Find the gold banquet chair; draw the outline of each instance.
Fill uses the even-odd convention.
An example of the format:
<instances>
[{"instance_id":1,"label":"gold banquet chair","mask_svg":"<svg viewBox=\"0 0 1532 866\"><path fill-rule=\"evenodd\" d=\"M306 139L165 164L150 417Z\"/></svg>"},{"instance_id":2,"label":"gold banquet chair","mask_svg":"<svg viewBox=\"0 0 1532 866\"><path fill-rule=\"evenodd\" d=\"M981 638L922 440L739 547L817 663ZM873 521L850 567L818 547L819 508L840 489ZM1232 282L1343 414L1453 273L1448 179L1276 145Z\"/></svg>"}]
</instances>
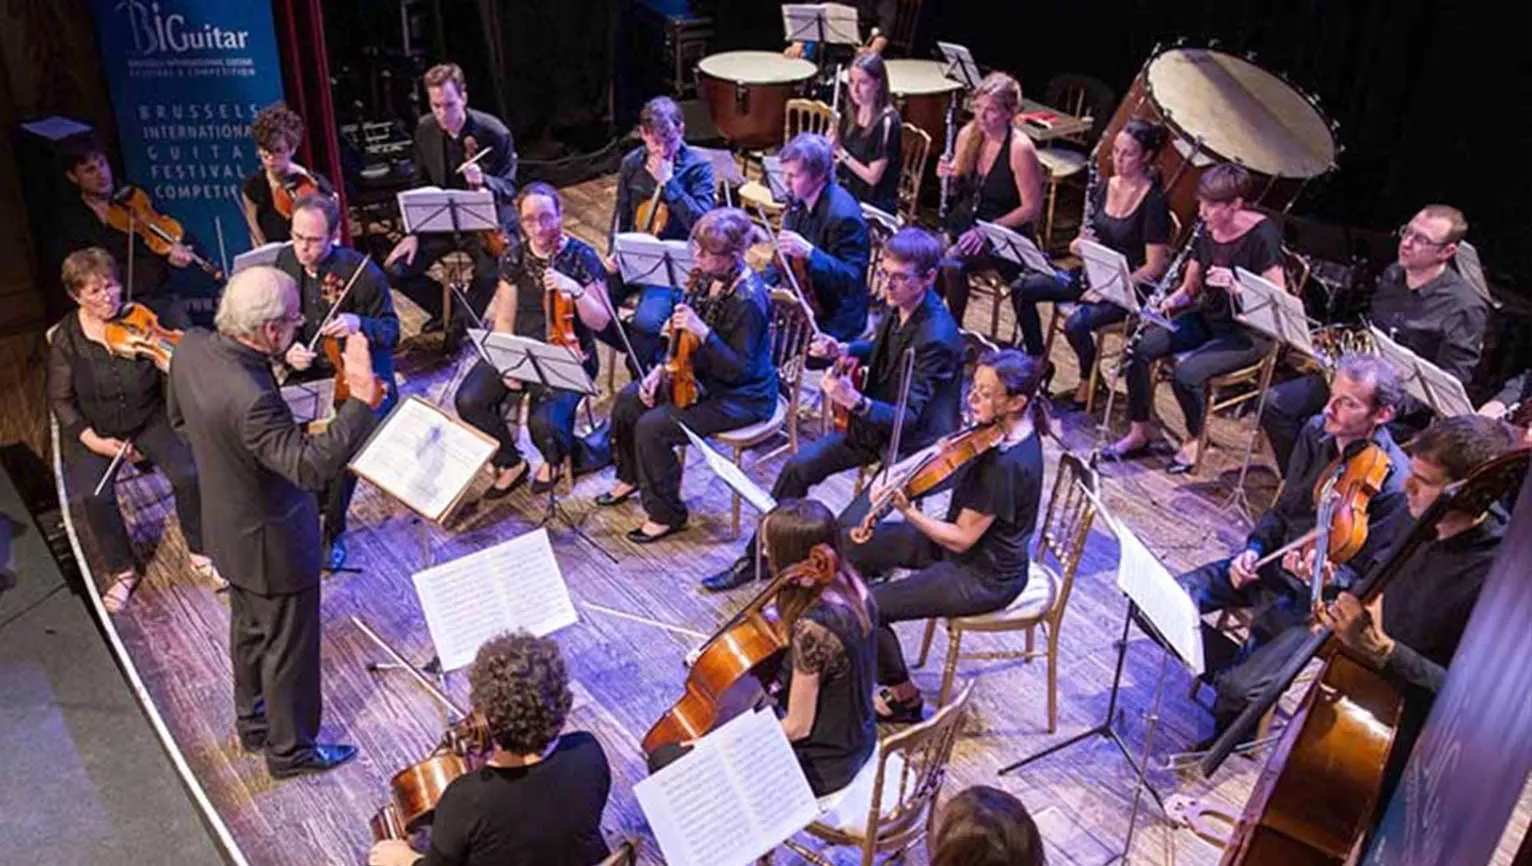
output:
<instances>
[{"instance_id":1,"label":"gold banquet chair","mask_svg":"<svg viewBox=\"0 0 1532 866\"><path fill-rule=\"evenodd\" d=\"M941 618L948 632L948 648L938 702L945 703L950 693L959 659L1021 659L1027 662L1041 653L1047 660L1048 733L1056 731L1058 651L1060 628L1096 509L1089 495L1098 489L1098 475L1077 456L1069 452L1061 455L1053 489L1024 591L1002 610L973 616ZM966 632L1004 632L1025 631L1025 650L961 653L961 639ZM923 667L933 640L938 619L928 619L916 667ZM1034 629L1041 626L1046 632L1046 648L1040 653L1034 649Z\"/></svg>"}]
</instances>

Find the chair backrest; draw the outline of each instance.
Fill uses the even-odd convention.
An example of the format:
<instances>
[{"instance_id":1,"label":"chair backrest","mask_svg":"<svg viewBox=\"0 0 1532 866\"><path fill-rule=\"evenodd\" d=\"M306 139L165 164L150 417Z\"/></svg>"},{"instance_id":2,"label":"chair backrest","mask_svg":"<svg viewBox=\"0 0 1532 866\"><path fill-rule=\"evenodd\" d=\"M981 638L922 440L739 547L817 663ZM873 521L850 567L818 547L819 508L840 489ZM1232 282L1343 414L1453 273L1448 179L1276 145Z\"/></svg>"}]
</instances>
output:
<instances>
[{"instance_id":1,"label":"chair backrest","mask_svg":"<svg viewBox=\"0 0 1532 866\"><path fill-rule=\"evenodd\" d=\"M1095 506L1091 497L1099 492L1098 474L1073 452L1065 452L1059 459L1053 488L1037 541L1036 554L1040 562L1045 555L1055 561L1060 582L1048 614L1050 633L1055 635L1066 606L1095 514Z\"/></svg>"},{"instance_id":2,"label":"chair backrest","mask_svg":"<svg viewBox=\"0 0 1532 866\"><path fill-rule=\"evenodd\" d=\"M883 300L883 288L879 283L876 276L883 246L904 222L898 215L888 214L863 201L861 208L869 233L869 252L868 269L863 279L874 301Z\"/></svg>"},{"instance_id":3,"label":"chair backrest","mask_svg":"<svg viewBox=\"0 0 1532 866\"><path fill-rule=\"evenodd\" d=\"M795 418L803 374L814 329L807 313L791 288L774 288L771 292L770 329L769 333L772 362L778 369L781 389L788 396L793 411L790 417Z\"/></svg>"},{"instance_id":4,"label":"chair backrest","mask_svg":"<svg viewBox=\"0 0 1532 866\"><path fill-rule=\"evenodd\" d=\"M821 101L801 98L787 100L785 116L784 142L790 141L798 134L807 132L827 135L830 129L832 114L832 107Z\"/></svg>"},{"instance_id":5,"label":"chair backrest","mask_svg":"<svg viewBox=\"0 0 1532 866\"><path fill-rule=\"evenodd\" d=\"M890 48L895 49L898 56L909 56L913 50L916 28L919 20L922 0L895 0L895 15L891 33L885 34L889 42Z\"/></svg>"},{"instance_id":6,"label":"chair backrest","mask_svg":"<svg viewBox=\"0 0 1532 866\"><path fill-rule=\"evenodd\" d=\"M1303 295L1303 291L1309 277L1311 266L1307 258L1283 245L1281 249L1282 265L1287 292L1292 295L1301 299Z\"/></svg>"},{"instance_id":7,"label":"chair backrest","mask_svg":"<svg viewBox=\"0 0 1532 866\"><path fill-rule=\"evenodd\" d=\"M1115 103L1115 94L1109 86L1100 80L1086 75L1071 73L1061 73L1051 78L1044 89L1043 102L1049 107L1079 117L1089 117L1092 122L1090 130L1084 135L1066 138L1082 144L1089 144L1099 137L1111 120Z\"/></svg>"},{"instance_id":8,"label":"chair backrest","mask_svg":"<svg viewBox=\"0 0 1532 866\"><path fill-rule=\"evenodd\" d=\"M914 220L918 203L919 194L931 145L931 136L925 130L905 121L902 125L902 142L900 166L899 191L900 214L906 222Z\"/></svg>"},{"instance_id":9,"label":"chair backrest","mask_svg":"<svg viewBox=\"0 0 1532 866\"><path fill-rule=\"evenodd\" d=\"M866 827L866 839L875 841L878 847L900 845L928 831L933 820L937 797L944 781L956 737L974 686L970 680L949 703L943 706L930 718L881 741L872 802ZM891 767L891 758L896 755L901 759Z\"/></svg>"}]
</instances>

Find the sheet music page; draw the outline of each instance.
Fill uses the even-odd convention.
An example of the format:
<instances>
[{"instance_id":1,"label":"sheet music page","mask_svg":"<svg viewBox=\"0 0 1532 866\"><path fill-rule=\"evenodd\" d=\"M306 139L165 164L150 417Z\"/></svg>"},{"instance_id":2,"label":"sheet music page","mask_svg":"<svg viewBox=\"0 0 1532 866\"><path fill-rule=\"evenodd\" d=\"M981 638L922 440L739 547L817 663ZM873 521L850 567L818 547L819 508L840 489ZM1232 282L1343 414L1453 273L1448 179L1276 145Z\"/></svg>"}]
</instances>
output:
<instances>
[{"instance_id":1,"label":"sheet music page","mask_svg":"<svg viewBox=\"0 0 1532 866\"><path fill-rule=\"evenodd\" d=\"M752 481L739 467L716 452L700 437L683 423L678 422L680 427L703 456L706 463L728 486L760 513L764 514L776 506L776 502L771 496Z\"/></svg>"},{"instance_id":2,"label":"sheet music page","mask_svg":"<svg viewBox=\"0 0 1532 866\"><path fill-rule=\"evenodd\" d=\"M1305 312L1300 300L1269 280L1238 265L1233 272L1240 290L1234 293L1237 310L1236 319L1269 336L1313 356L1314 348L1310 339Z\"/></svg>"},{"instance_id":3,"label":"sheet music page","mask_svg":"<svg viewBox=\"0 0 1532 866\"><path fill-rule=\"evenodd\" d=\"M1089 239L1081 239L1081 257L1090 290L1103 299L1131 312L1138 312L1138 305L1128 281L1127 259L1119 252Z\"/></svg>"},{"instance_id":4,"label":"sheet music page","mask_svg":"<svg viewBox=\"0 0 1532 866\"><path fill-rule=\"evenodd\" d=\"M684 280L694 264L688 242L679 240L663 241L649 234L638 232L622 232L614 236L614 249L624 281L635 284L662 285L674 285L664 259L668 253L673 264L676 278Z\"/></svg>"},{"instance_id":5,"label":"sheet music page","mask_svg":"<svg viewBox=\"0 0 1532 866\"><path fill-rule=\"evenodd\" d=\"M417 397L413 396L398 404L351 463L351 468L417 512L433 520L440 520L497 448L493 440L459 422Z\"/></svg>"},{"instance_id":6,"label":"sheet music page","mask_svg":"<svg viewBox=\"0 0 1532 866\"><path fill-rule=\"evenodd\" d=\"M502 633L522 629L541 637L579 621L545 529L541 529L412 575L443 670L453 670L470 664L482 643Z\"/></svg>"},{"instance_id":7,"label":"sheet music page","mask_svg":"<svg viewBox=\"0 0 1532 866\"><path fill-rule=\"evenodd\" d=\"M1402 373L1407 389L1407 393L1431 408L1441 417L1472 414L1474 409L1461 382L1434 364L1424 359L1393 339L1373 324L1369 329L1379 354L1391 363Z\"/></svg>"},{"instance_id":8,"label":"sheet music page","mask_svg":"<svg viewBox=\"0 0 1532 866\"><path fill-rule=\"evenodd\" d=\"M1194 675L1202 675L1205 666L1200 619L1195 603L1166 568L1142 543L1130 529L1113 520L1112 525L1119 542L1120 556L1117 580L1119 589L1131 599L1166 640L1181 660Z\"/></svg>"},{"instance_id":9,"label":"sheet music page","mask_svg":"<svg viewBox=\"0 0 1532 866\"><path fill-rule=\"evenodd\" d=\"M716 175L722 180L735 186L745 183L745 178L740 172L736 159L733 153L729 150L688 145L688 149L707 160L713 167Z\"/></svg>"},{"instance_id":10,"label":"sheet music page","mask_svg":"<svg viewBox=\"0 0 1532 866\"><path fill-rule=\"evenodd\" d=\"M900 226L898 219L894 216L874 206L863 202L861 207L865 220L870 223L874 222L878 223L891 233L896 232Z\"/></svg>"},{"instance_id":11,"label":"sheet music page","mask_svg":"<svg viewBox=\"0 0 1532 866\"><path fill-rule=\"evenodd\" d=\"M237 273L247 268L257 266L270 266L274 264L282 249L291 245L291 242L274 241L262 245L235 256L231 269L231 273Z\"/></svg>"},{"instance_id":12,"label":"sheet music page","mask_svg":"<svg viewBox=\"0 0 1532 866\"><path fill-rule=\"evenodd\" d=\"M818 814L818 805L775 716L769 709L740 715L698 741L693 751L635 786L635 795L657 838L666 861L674 866L746 866L807 825Z\"/></svg>"},{"instance_id":13,"label":"sheet music page","mask_svg":"<svg viewBox=\"0 0 1532 866\"><path fill-rule=\"evenodd\" d=\"M995 252L1002 257L1035 271L1046 274L1052 274L1052 267L1047 257L1027 238L999 224L982 220L977 222L988 239Z\"/></svg>"}]
</instances>

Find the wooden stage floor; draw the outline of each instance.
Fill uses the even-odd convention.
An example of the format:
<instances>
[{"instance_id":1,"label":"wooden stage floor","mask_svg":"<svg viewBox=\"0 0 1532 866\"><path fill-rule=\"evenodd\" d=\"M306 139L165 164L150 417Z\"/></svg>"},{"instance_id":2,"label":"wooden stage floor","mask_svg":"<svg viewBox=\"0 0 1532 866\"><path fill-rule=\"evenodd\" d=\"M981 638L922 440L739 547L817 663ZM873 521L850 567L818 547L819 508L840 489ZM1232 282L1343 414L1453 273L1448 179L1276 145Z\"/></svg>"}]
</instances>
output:
<instances>
[{"instance_id":1,"label":"wooden stage floor","mask_svg":"<svg viewBox=\"0 0 1532 866\"><path fill-rule=\"evenodd\" d=\"M422 566L422 530L416 518L363 481L350 514L349 563L362 572L333 576L324 583L324 739L358 744L359 760L330 773L274 784L259 758L241 753L234 736L227 655L227 601L189 573L167 486L156 473L119 485L151 572L117 625L184 753L252 864L353 864L363 862L370 838L366 821L382 802L391 773L424 755L442 731L444 712L404 673L368 673L380 654L350 621L360 616L411 659L426 660L433 652L409 576ZM972 784L994 784L1018 795L1038 819L1053 864L1102 864L1118 850L1126 833L1136 777L1110 742L1098 737L1008 776L996 777L1001 766L1100 722L1106 711L1125 603L1115 588L1116 544L1098 522L1091 535L1062 631L1058 733L1046 734L1044 664L964 662L959 675L979 680L974 705L956 747L946 795ZM746 590L719 596L701 593L695 581L731 562L740 544L730 541L728 489L691 453L683 490L693 514L690 531L651 547L634 546L622 534L641 518L635 506L596 509L592 499L612 483L610 471L583 478L561 507L595 542L581 541L559 520L547 526L575 603L592 602L708 633L747 599ZM640 837L643 863L662 863L631 789L646 771L638 743L647 727L677 697L688 640L652 627L582 609L580 622L557 633L574 676L575 705L569 727L594 731L610 757L615 778L604 826L609 840ZM1220 419L1212 430L1216 448L1200 476L1180 484L1160 471L1169 456L1103 468L1106 504L1176 570L1225 554L1244 532L1221 508L1243 453L1245 427ZM543 516L544 502L525 490L485 507L472 502L485 477L447 530L430 529L431 556L439 563L530 531ZM1120 699L1120 729L1136 755L1141 750L1162 652L1135 630L1129 645ZM1188 698L1188 674L1173 664L1167 668L1151 764L1203 737L1212 725L1206 710ZM1137 863L1215 864L1220 852L1188 832L1172 830L1146 797L1132 854ZM1260 761L1234 757L1212 782L1155 768L1148 781L1163 792L1198 796L1237 814L1256 778ZM436 340L409 336L399 351L404 390L450 408L454 367L441 362ZM573 230L592 239L602 236L611 200L609 177L569 190L568 219ZM1094 445L1094 427L1079 414L1064 419L1059 433L1070 448L1083 453ZM846 472L814 492L834 508L850 500L852 476ZM1256 504L1264 507L1276 483L1271 473L1253 470L1249 487ZM747 473L768 487L785 458L760 463L748 456ZM938 650L916 679L933 696L942 666ZM1075 382L1072 354L1059 346L1057 388ZM401 298L406 334L415 335L422 316ZM922 623L899 626L906 648L914 653ZM453 673L448 690L466 707L466 677ZM977 637L970 648L1017 643L1020 636ZM1179 430L1179 413L1161 388L1162 413ZM977 299L969 322L988 322L986 300ZM1051 474L1060 446L1050 439L1046 448ZM605 395L596 410L602 418L610 402ZM798 861L783 849L775 862ZM1006 310L1001 334L1011 332Z\"/></svg>"}]
</instances>

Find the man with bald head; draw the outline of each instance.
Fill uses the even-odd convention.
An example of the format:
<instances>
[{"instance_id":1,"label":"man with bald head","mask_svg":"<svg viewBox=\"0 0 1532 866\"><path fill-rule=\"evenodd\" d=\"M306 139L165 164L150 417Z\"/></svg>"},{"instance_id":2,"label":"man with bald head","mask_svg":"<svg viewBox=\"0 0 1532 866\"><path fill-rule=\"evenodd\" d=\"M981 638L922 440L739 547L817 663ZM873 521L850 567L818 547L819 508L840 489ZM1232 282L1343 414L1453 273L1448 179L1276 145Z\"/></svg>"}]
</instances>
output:
<instances>
[{"instance_id":1,"label":"man with bald head","mask_svg":"<svg viewBox=\"0 0 1532 866\"><path fill-rule=\"evenodd\" d=\"M203 526L209 554L230 585L230 650L233 666L236 720L240 743L248 751L264 751L269 772L278 778L331 768L355 757L354 746L316 744L321 713L319 588L322 551L317 493L345 471L346 464L378 422L369 408L377 386L364 333L347 335L344 356L350 395L324 433L311 434L294 419L272 374L272 361L286 353L303 318L298 286L290 276L270 267L254 267L237 273L226 286L215 320L217 331L187 330L172 357L168 395L170 421L189 442L201 472Z\"/></svg>"}]
</instances>

